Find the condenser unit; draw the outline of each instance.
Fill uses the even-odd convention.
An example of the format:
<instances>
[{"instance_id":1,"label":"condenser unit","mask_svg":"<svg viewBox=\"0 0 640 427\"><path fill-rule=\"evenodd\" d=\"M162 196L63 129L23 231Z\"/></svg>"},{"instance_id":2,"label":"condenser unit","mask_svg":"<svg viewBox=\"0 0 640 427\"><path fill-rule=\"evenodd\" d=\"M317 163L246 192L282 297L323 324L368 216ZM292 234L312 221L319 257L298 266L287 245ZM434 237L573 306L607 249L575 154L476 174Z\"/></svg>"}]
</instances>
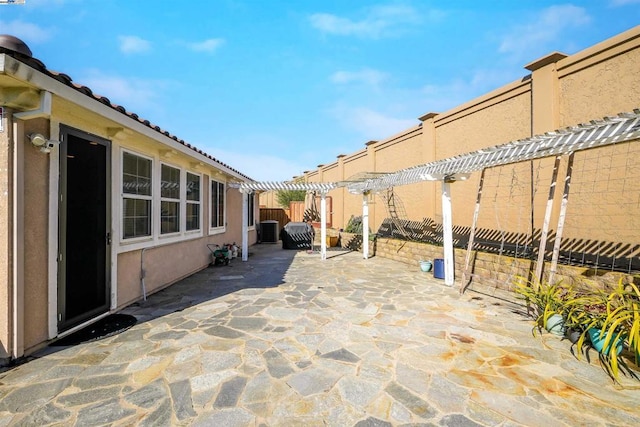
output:
<instances>
[{"instance_id":1,"label":"condenser unit","mask_svg":"<svg viewBox=\"0 0 640 427\"><path fill-rule=\"evenodd\" d=\"M262 243L278 243L279 240L278 221L274 220L268 220L260 222L261 232L261 239Z\"/></svg>"}]
</instances>

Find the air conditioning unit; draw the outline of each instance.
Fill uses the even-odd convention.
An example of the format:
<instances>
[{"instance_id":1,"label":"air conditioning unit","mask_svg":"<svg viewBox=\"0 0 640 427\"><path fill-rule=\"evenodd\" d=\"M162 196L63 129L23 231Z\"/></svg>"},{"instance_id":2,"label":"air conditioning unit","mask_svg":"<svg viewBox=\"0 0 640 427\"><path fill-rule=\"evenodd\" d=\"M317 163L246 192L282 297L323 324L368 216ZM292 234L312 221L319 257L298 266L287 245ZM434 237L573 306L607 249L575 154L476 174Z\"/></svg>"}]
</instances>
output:
<instances>
[{"instance_id":1,"label":"air conditioning unit","mask_svg":"<svg viewBox=\"0 0 640 427\"><path fill-rule=\"evenodd\" d=\"M262 243L278 243L279 239L279 231L278 229L279 225L278 221L274 220L267 220L260 223L261 231L261 239Z\"/></svg>"}]
</instances>

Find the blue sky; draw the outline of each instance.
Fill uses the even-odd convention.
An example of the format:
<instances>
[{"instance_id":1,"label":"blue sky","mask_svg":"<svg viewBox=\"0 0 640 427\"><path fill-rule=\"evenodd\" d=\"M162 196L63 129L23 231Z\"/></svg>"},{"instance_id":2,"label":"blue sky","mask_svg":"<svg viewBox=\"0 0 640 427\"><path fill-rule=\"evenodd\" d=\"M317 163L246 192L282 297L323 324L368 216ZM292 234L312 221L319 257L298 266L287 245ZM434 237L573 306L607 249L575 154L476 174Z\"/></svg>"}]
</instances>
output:
<instances>
[{"instance_id":1,"label":"blue sky","mask_svg":"<svg viewBox=\"0 0 640 427\"><path fill-rule=\"evenodd\" d=\"M26 0L24 5L0 5L0 33L14 35L25 41L36 56L50 69L68 74L74 81L122 106L257 180L287 180L322 163L332 163L338 155L359 151L367 141L384 139L418 123L418 117L428 112L441 112L527 75L524 65L551 52L574 53L640 24L640 0L605 0L562 2L539 0L455 1L233 0L118 0Z\"/></svg>"}]
</instances>

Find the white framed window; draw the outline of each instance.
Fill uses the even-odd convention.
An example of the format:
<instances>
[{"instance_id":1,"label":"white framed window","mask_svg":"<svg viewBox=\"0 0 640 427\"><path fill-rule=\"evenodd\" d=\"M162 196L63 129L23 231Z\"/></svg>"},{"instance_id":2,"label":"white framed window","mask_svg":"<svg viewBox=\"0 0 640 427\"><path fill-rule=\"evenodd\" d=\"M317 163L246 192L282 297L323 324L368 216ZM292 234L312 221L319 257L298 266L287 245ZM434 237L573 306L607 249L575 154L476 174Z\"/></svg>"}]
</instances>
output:
<instances>
[{"instance_id":1,"label":"white framed window","mask_svg":"<svg viewBox=\"0 0 640 427\"><path fill-rule=\"evenodd\" d=\"M152 219L151 215L152 197L152 177L153 163L152 159L131 153L123 150L122 155L122 239L130 239L151 236L152 232Z\"/></svg>"},{"instance_id":2,"label":"white framed window","mask_svg":"<svg viewBox=\"0 0 640 427\"><path fill-rule=\"evenodd\" d=\"M226 192L224 183L213 180L211 182L210 218L210 229L223 229L225 225L225 202Z\"/></svg>"},{"instance_id":3,"label":"white framed window","mask_svg":"<svg viewBox=\"0 0 640 427\"><path fill-rule=\"evenodd\" d=\"M160 233L165 234L176 233L180 232L180 169L162 163L161 167L160 190Z\"/></svg>"},{"instance_id":4,"label":"white framed window","mask_svg":"<svg viewBox=\"0 0 640 427\"><path fill-rule=\"evenodd\" d=\"M201 193L200 189L201 177L202 176L187 172L186 175L186 230L189 231L200 230L201 226Z\"/></svg>"},{"instance_id":5,"label":"white framed window","mask_svg":"<svg viewBox=\"0 0 640 427\"><path fill-rule=\"evenodd\" d=\"M248 201L247 206L248 204L248 221L247 225L250 229L251 228L255 226L255 196L256 194L257 193L253 192L248 195L247 199Z\"/></svg>"}]
</instances>

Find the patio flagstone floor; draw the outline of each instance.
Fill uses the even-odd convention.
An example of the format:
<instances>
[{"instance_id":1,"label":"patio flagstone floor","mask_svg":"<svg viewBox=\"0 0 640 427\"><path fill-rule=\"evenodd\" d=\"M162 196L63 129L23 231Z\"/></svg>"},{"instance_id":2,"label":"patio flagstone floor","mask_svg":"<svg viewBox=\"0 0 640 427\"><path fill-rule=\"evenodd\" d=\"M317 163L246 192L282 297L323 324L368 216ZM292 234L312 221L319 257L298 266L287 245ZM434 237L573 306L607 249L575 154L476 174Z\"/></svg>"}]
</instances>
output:
<instances>
[{"instance_id":1,"label":"patio flagstone floor","mask_svg":"<svg viewBox=\"0 0 640 427\"><path fill-rule=\"evenodd\" d=\"M122 311L138 318L136 326L118 335L69 347L49 347L25 364L0 372L0 426L66 425L85 426L369 426L623 426L640 425L640 381L624 377L620 385L613 384L591 352L592 361L578 360L570 353L568 342L552 335L532 337L532 323L517 313L523 307L471 291L462 295L420 268L377 257L364 261L359 253L329 252L330 259L322 262L318 254L282 250L278 244L252 246L248 263L235 259L229 266L210 267Z\"/></svg>"}]
</instances>

